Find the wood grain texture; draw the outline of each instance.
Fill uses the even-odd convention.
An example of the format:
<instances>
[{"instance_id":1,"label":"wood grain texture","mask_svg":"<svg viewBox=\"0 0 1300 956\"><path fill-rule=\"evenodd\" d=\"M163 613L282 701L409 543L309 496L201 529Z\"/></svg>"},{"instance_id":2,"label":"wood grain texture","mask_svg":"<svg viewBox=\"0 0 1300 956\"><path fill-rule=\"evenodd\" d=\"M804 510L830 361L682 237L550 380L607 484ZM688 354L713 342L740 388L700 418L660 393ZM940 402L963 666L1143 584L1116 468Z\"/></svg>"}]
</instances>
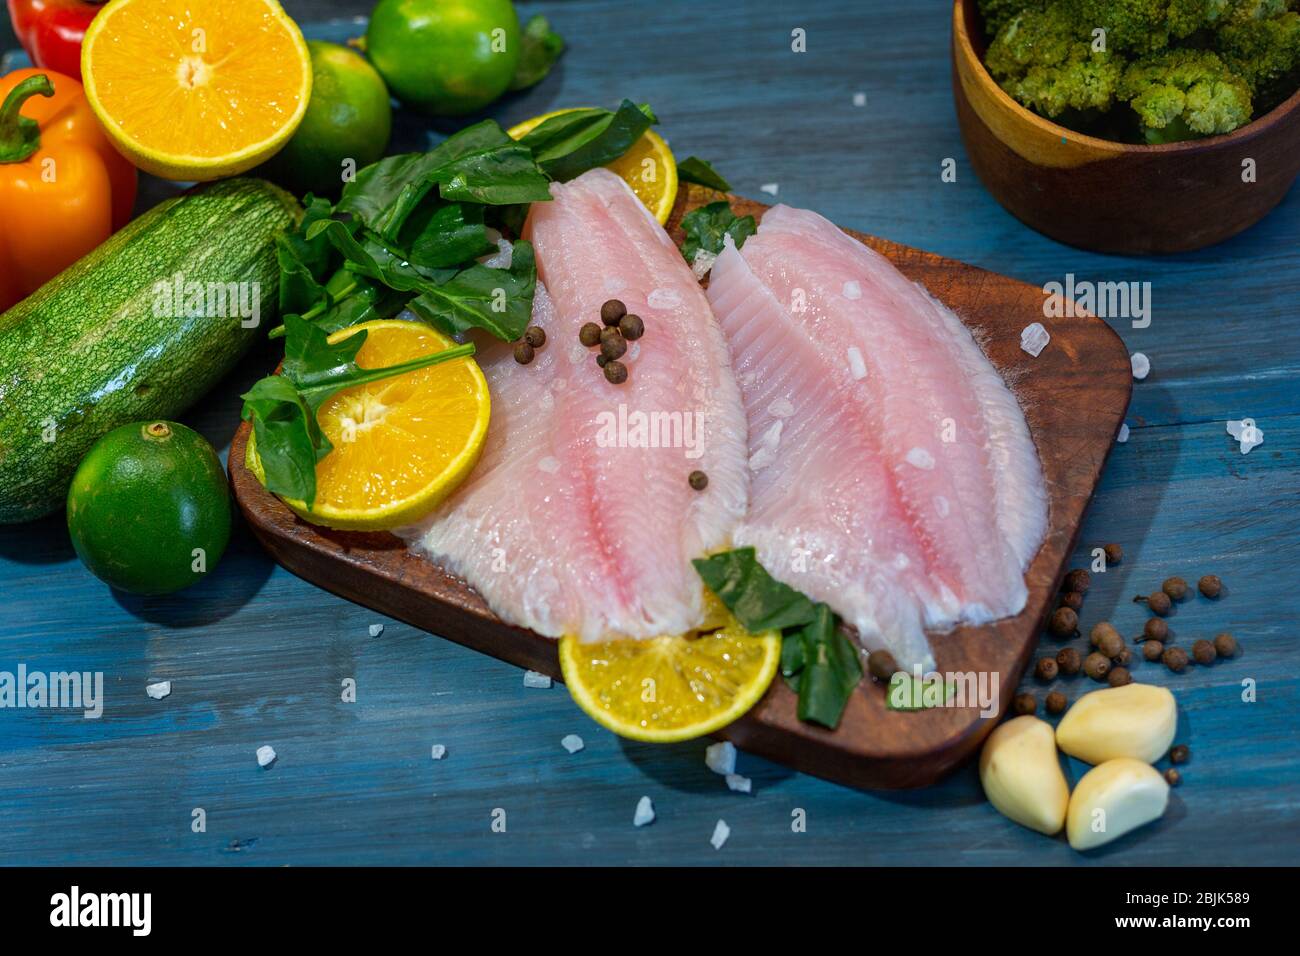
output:
<instances>
[{"instance_id":1,"label":"wood grain texture","mask_svg":"<svg viewBox=\"0 0 1300 956\"><path fill-rule=\"evenodd\" d=\"M673 865L1293 865L1300 856L1300 762L1295 759L1295 715L1300 709L1300 603L1288 571L1300 562L1300 328L1300 189L1254 228L1208 250L1157 259L1130 259L1070 249L1022 226L978 182L963 148L951 99L949 1L815 0L795 9L777 0L742 0L726 10L682 1L564 0L520 5L522 13L545 12L571 45L559 70L532 92L506 99L490 113L507 125L560 106L638 98L654 104L676 153L710 158L744 195L776 182L780 201L816 209L840 224L1029 281L1150 281L1152 323L1107 318L1131 350L1149 354L1154 370L1132 393L1129 443L1113 449L1069 563L1085 566L1092 548L1116 540L1127 552L1123 564L1093 578L1082 623L1110 620L1126 635L1139 632L1146 613L1130 600L1171 574L1220 573L1230 590L1218 603L1195 598L1169 619L1181 642L1231 629L1244 647L1241 659L1176 675L1139 663L1136 678L1171 687L1179 704L1178 740L1193 750L1165 819L1087 855L1009 822L987 804L970 763L929 789L870 793L821 781L742 751L738 771L754 780L753 795L733 794L702 762L706 740L665 747L624 743L582 716L563 689L525 690L518 669L335 597L278 568L239 521L228 554L209 581L177 596L139 601L116 597L80 567L59 519L0 528L0 667L89 668L105 672L105 717L93 722L62 711L0 711L0 863L270 865L356 864ZM276 364L276 348L261 348L184 419L222 449L239 415L239 394ZM302 22L367 12L366 0L285 0ZM1266 443L1243 457L1224 431L1225 419L1255 416ZM1092 682L1063 678L1047 685L1026 678L1019 689L1079 696ZM659 817L649 828L630 825L640 796L652 797ZM309 35L340 41L360 31L348 22L308 28ZM270 772L258 769L252 751L269 742L281 756ZM142 690L149 680L172 679L172 697L151 702ZM733 830L721 852L707 842L719 817ZM558 743L569 732L582 735L587 749L569 757ZM508 833L489 831L493 808L509 812ZM807 30L808 53L791 54L790 31ZM357 704L339 701L344 677L358 681ZM406 149L429 138L410 126L400 130ZM206 832L191 830L193 808L207 810ZM957 181L940 181L944 159L957 161ZM170 187L148 180L144 191L155 200ZM430 744L447 745L445 761L429 760ZM1243 702L1243 680L1255 682L1256 702ZM806 814L806 832L791 831L794 811ZM1075 781L1087 767L1068 760L1066 774ZM384 635L369 639L366 625L383 622ZM1044 638L1038 653L1054 653L1061 644ZM1046 883L1039 905L1055 901Z\"/></svg>"},{"instance_id":2,"label":"wood grain texture","mask_svg":"<svg viewBox=\"0 0 1300 956\"><path fill-rule=\"evenodd\" d=\"M955 311L988 347L989 358L1018 393L1041 461L1049 496L1049 523L1045 542L1026 573L1029 597L1021 614L984 627L964 627L932 637L937 669L944 674L997 675L994 687L1011 688L1022 676L1056 592L1085 509L1127 409L1132 379L1127 353L1107 324L1090 316L1053 322L1044 319L1042 290L919 250L854 233ZM233 493L255 536L277 561L304 579L349 599L501 659L560 678L555 641L501 621L466 583L425 559L411 555L392 534L338 532L314 526L296 517L244 467L244 450L251 427L243 422L231 443L229 471ZM799 721L796 715L797 697L783 680L775 680L762 700L743 718L717 735L769 759L831 780L860 787L905 788L932 784L970 754L1009 706L1010 694L994 692L997 716L982 714L980 703L913 713L886 708L884 686L867 678L852 697L835 732ZM719 195L698 187L681 191L667 229L681 244L680 218ZM1054 337L1047 351L1035 359L1018 348L1020 330L1042 319ZM730 196L735 212L761 220L768 205Z\"/></svg>"},{"instance_id":3,"label":"wood grain texture","mask_svg":"<svg viewBox=\"0 0 1300 956\"><path fill-rule=\"evenodd\" d=\"M1170 253L1194 250L1220 242L1254 225L1280 202L1300 173L1300 90L1272 111L1230 134L1189 142L1156 146L1115 143L1066 129L1021 106L999 87L981 63L985 47L982 18L971 0L954 0L952 27L953 92L960 128L973 168L995 197L1022 222L1053 238L1083 248L1125 254ZM1254 163L1254 179L1243 180L1243 163Z\"/></svg>"}]
</instances>

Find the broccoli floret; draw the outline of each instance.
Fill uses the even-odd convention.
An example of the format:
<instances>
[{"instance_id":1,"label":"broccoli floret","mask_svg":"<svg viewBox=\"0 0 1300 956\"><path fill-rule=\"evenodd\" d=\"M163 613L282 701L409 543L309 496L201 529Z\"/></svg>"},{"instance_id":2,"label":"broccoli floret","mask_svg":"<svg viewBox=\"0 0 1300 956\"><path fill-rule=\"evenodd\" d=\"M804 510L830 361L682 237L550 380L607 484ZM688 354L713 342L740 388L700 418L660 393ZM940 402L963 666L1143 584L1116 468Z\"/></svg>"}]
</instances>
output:
<instances>
[{"instance_id":1,"label":"broccoli floret","mask_svg":"<svg viewBox=\"0 0 1300 956\"><path fill-rule=\"evenodd\" d=\"M1015 16L1027 10L1041 10L1046 4L1047 0L979 0L978 5L983 18L987 35L992 38Z\"/></svg>"},{"instance_id":2,"label":"broccoli floret","mask_svg":"<svg viewBox=\"0 0 1300 956\"><path fill-rule=\"evenodd\" d=\"M1224 13L1231 0L1068 0L1076 22L1089 33L1097 27L1105 29L1107 46L1123 52L1148 53L1164 49L1175 39L1184 39L1199 30L1210 26Z\"/></svg>"},{"instance_id":3,"label":"broccoli floret","mask_svg":"<svg viewBox=\"0 0 1300 956\"><path fill-rule=\"evenodd\" d=\"M1266 19L1233 19L1220 29L1216 38L1216 46L1220 54L1234 72L1243 77L1257 96L1300 70L1300 13L1285 12L1278 16ZM1295 90L1293 82L1283 94Z\"/></svg>"},{"instance_id":4,"label":"broccoli floret","mask_svg":"<svg viewBox=\"0 0 1300 956\"><path fill-rule=\"evenodd\" d=\"M1067 1L1055 0L1040 10L1025 10L1007 22L989 46L985 62L991 74L1005 91L1019 102L1043 115L1054 118L1068 111L1106 110L1112 105L1125 63L1116 53L1094 51L1090 33L1079 29L1072 18Z\"/></svg>"},{"instance_id":5,"label":"broccoli floret","mask_svg":"<svg viewBox=\"0 0 1300 956\"><path fill-rule=\"evenodd\" d=\"M1246 81L1236 74L1212 51L1183 49L1151 54L1131 64L1124 73L1118 93L1120 99L1128 101L1140 120L1146 141L1155 144L1230 132L1250 121L1252 113L1251 91Z\"/></svg>"}]
</instances>

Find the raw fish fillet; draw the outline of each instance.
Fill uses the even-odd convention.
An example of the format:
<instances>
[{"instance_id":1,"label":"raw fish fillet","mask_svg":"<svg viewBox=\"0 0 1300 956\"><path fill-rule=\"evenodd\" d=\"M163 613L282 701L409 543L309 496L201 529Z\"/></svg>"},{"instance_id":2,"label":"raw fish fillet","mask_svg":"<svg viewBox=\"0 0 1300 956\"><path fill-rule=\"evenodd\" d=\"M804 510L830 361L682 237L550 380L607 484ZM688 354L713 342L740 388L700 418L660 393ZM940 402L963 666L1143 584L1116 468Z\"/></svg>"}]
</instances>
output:
<instances>
[{"instance_id":1,"label":"raw fish fillet","mask_svg":"<svg viewBox=\"0 0 1300 956\"><path fill-rule=\"evenodd\" d=\"M737 545L754 545L764 566L778 578L827 604L856 628L865 647L889 649L903 668L934 666L925 629L948 629L960 622L981 623L1020 612L1028 598L1023 573L1046 532L1047 500L1040 464L1019 405L960 319L881 257L815 213L777 205L764 215L759 231L738 251L729 243L714 264L707 295L727 337L748 416L751 508L734 535Z\"/></svg>"},{"instance_id":2,"label":"raw fish fillet","mask_svg":"<svg viewBox=\"0 0 1300 956\"><path fill-rule=\"evenodd\" d=\"M725 544L747 505L745 419L724 340L701 289L679 251L622 180L602 169L552 187L553 202L534 204L524 235L535 244L540 278L532 320L546 331L546 344L527 367L515 363L509 344L485 344L478 356L491 389L492 417L482 458L466 483L423 525L402 532L414 547L465 578L503 619L554 638L571 633L590 641L615 635L642 637L686 631L702 623L702 583L689 561ZM645 332L623 358L630 375L623 385L608 384L595 360L598 353L577 341L581 325L599 318L601 304L616 297L644 320ZM692 490L687 477L698 468L710 479L704 492Z\"/></svg>"}]
</instances>

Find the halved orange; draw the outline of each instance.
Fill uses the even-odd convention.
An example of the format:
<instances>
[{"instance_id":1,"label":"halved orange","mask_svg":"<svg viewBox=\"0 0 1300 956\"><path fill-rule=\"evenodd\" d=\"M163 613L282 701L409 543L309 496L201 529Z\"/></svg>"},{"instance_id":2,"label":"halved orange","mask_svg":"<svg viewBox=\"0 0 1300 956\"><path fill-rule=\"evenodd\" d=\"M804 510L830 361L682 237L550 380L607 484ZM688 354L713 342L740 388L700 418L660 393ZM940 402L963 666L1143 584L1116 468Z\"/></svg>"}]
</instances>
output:
<instances>
[{"instance_id":1,"label":"halved orange","mask_svg":"<svg viewBox=\"0 0 1300 956\"><path fill-rule=\"evenodd\" d=\"M82 66L86 98L117 148L143 170L167 179L204 181L240 174L269 158L285 144L301 122L310 98L313 77L310 56L301 32L276 0L111 0L94 19L83 41Z\"/></svg>"},{"instance_id":2,"label":"halved orange","mask_svg":"<svg viewBox=\"0 0 1300 956\"><path fill-rule=\"evenodd\" d=\"M469 474L481 454L490 415L490 398L486 381L475 359L468 357L341 391L322 403L316 419L334 447L316 466L317 495L311 510L300 500L284 499L287 506L306 521L347 530L386 530L413 523L435 509ZM400 320L375 320L335 332L329 339L334 343L364 330L368 335L355 360L361 368L380 368L404 363L457 345L454 341L422 323ZM250 434L245 462L259 479L264 479L254 437Z\"/></svg>"}]
</instances>

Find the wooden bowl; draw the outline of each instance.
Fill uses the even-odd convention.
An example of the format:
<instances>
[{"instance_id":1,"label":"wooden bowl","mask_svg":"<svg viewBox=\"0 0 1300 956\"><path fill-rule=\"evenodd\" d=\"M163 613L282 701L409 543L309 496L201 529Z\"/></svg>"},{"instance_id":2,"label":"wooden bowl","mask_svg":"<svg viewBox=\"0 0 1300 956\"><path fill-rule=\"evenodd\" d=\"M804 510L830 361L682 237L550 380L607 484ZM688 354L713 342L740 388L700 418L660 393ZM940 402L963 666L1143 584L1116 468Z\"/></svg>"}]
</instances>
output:
<instances>
[{"instance_id":1,"label":"wooden bowl","mask_svg":"<svg viewBox=\"0 0 1300 956\"><path fill-rule=\"evenodd\" d=\"M1092 250L1117 253L1173 253L1201 248L1221 241L1253 225L1279 203L1300 171L1300 91L1264 116L1229 134L1189 142L1152 146L1114 142L1084 135L1051 122L1017 103L997 85L984 66L984 26L974 0L955 0L953 11L953 88L960 128L974 170L999 202L1024 223L1061 242ZM1254 160L1255 182L1243 181L1247 160Z\"/></svg>"}]
</instances>

